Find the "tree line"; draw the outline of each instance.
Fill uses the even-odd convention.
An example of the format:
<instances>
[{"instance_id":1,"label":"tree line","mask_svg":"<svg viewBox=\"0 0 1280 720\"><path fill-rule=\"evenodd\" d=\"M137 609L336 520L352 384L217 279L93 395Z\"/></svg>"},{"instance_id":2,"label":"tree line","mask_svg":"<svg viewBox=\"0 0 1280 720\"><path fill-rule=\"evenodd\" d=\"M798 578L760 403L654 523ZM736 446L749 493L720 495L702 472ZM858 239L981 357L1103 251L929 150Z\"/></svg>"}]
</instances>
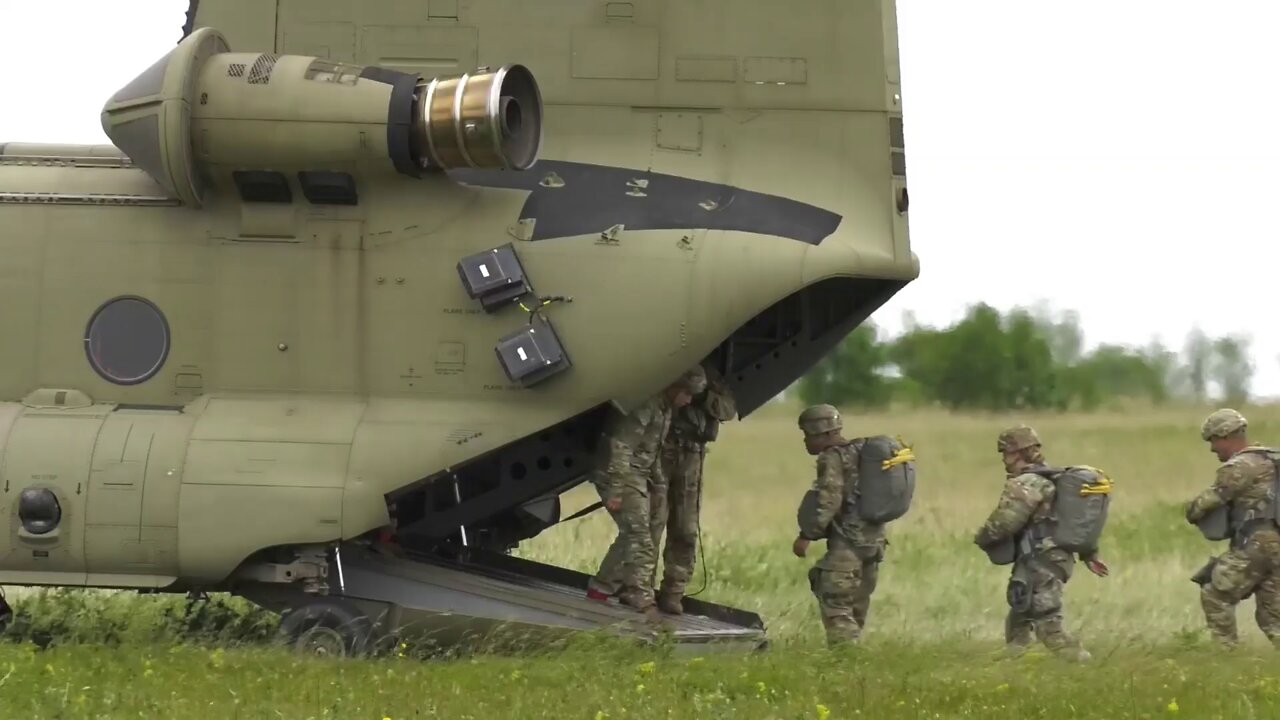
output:
<instances>
[{"instance_id":1,"label":"tree line","mask_svg":"<svg viewBox=\"0 0 1280 720\"><path fill-rule=\"evenodd\" d=\"M1116 401L1143 400L1158 404L1179 400L1201 403L1211 400L1240 406L1248 400L1253 369L1247 336L1209 337L1197 327L1190 332L1180 352L1167 349L1157 340L1142 346L1103 344L1085 353L1084 335L1076 312L1052 313L1046 307L1019 308L1003 313L984 303L969 306L963 319L946 328L921 327L908 313L903 333L889 338L870 320L859 327L798 382L796 390L805 403L823 402L872 408L897 404L944 407L955 410L1068 409L1092 410Z\"/></svg>"}]
</instances>

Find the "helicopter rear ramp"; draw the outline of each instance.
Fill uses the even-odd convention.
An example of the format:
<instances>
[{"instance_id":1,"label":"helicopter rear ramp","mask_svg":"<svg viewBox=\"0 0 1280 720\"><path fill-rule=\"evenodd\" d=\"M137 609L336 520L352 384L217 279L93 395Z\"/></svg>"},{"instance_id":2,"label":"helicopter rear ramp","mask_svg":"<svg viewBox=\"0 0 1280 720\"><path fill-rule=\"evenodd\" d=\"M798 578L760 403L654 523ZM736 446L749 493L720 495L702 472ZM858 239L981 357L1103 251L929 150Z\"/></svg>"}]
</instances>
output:
<instances>
[{"instance_id":1,"label":"helicopter rear ramp","mask_svg":"<svg viewBox=\"0 0 1280 720\"><path fill-rule=\"evenodd\" d=\"M758 614L686 597L682 616L664 616L667 627L661 631L647 624L642 614L613 600L607 603L586 599L587 574L496 553L476 553L461 561L402 553L390 556L362 547L343 547L340 574L330 578L338 595L366 606L381 607L381 624L400 638L413 638L448 647L488 638L508 646L526 644L532 648L580 631L601 630L642 640L656 640L661 632L669 632L677 648L703 650L754 650L766 646L765 628Z\"/></svg>"}]
</instances>

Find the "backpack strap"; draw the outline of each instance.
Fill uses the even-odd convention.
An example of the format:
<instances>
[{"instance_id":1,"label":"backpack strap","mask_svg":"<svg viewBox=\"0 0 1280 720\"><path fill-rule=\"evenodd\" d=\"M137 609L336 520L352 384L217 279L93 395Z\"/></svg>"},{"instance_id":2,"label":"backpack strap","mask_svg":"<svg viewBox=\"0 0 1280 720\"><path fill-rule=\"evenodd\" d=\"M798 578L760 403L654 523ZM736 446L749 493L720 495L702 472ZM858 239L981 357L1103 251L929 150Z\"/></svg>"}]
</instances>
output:
<instances>
[{"instance_id":1,"label":"backpack strap","mask_svg":"<svg viewBox=\"0 0 1280 720\"><path fill-rule=\"evenodd\" d=\"M1056 523L1052 520L1046 519L1029 524L1022 532L1016 536L1016 541L1020 555L1030 555L1039 549L1040 542L1054 535ZM1068 468L1040 464L1024 468L1022 472L1038 475L1048 480L1056 486L1056 480Z\"/></svg>"},{"instance_id":2,"label":"backpack strap","mask_svg":"<svg viewBox=\"0 0 1280 720\"><path fill-rule=\"evenodd\" d=\"M861 452L867 438L856 438L848 441L843 445L835 446L846 452L840 452L844 484L843 489L844 505L841 510L852 510L855 503L855 488L851 486L851 476L856 475L858 471L858 464Z\"/></svg>"},{"instance_id":3,"label":"backpack strap","mask_svg":"<svg viewBox=\"0 0 1280 720\"><path fill-rule=\"evenodd\" d=\"M1252 446L1239 451L1245 453L1264 455L1272 464L1273 469L1272 490L1272 501L1266 515L1262 519L1268 520L1275 525L1280 525L1280 449L1263 446ZM1254 527L1250 528L1250 532L1261 525L1255 522ZM1242 527L1239 534L1243 534L1244 528Z\"/></svg>"},{"instance_id":4,"label":"backpack strap","mask_svg":"<svg viewBox=\"0 0 1280 720\"><path fill-rule=\"evenodd\" d=\"M847 485L850 473L856 473L861 454L867 438L856 438L847 442L841 447L848 450L852 453L852 457L848 457L842 454L842 461L846 460L850 461L849 466L845 468L845 477Z\"/></svg>"}]
</instances>

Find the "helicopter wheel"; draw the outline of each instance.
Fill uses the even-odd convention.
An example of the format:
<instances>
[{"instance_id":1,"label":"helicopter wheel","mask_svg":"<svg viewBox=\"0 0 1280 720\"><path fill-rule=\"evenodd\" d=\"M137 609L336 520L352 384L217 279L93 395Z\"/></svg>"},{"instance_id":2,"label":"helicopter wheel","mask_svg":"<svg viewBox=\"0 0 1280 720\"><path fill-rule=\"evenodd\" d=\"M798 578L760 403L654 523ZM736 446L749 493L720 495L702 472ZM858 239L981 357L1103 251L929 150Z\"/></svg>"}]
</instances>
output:
<instances>
[{"instance_id":1,"label":"helicopter wheel","mask_svg":"<svg viewBox=\"0 0 1280 720\"><path fill-rule=\"evenodd\" d=\"M351 602L335 598L321 598L300 605L287 612L281 620L277 633L278 640L301 654L323 657L357 657L367 653L373 631L373 623L364 612Z\"/></svg>"}]
</instances>

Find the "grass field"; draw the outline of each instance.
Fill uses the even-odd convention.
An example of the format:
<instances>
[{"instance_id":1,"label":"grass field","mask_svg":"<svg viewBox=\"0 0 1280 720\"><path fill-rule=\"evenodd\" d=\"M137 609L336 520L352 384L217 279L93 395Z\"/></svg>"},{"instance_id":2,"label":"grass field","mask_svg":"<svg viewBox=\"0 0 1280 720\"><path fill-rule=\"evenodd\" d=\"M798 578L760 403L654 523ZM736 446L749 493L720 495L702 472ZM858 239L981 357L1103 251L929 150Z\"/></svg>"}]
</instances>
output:
<instances>
[{"instance_id":1,"label":"grass field","mask_svg":"<svg viewBox=\"0 0 1280 720\"><path fill-rule=\"evenodd\" d=\"M27 614L70 642L40 652L31 643L0 644L0 717L259 717L272 718L558 717L925 718L982 717L1036 718L1280 718L1280 680L1272 669L1279 659L1254 626L1251 599L1239 608L1244 648L1225 654L1208 643L1191 574L1218 548L1205 541L1181 517L1181 503L1210 482L1217 463L1197 434L1207 408L1141 409L1092 415L964 416L922 412L846 417L847 434L896 433L914 444L918 460L918 492L911 514L889 528L890 544L862 648L836 654L826 652L805 573L823 549L816 543L805 561L790 555L796 504L811 481L814 466L793 423L798 408L781 403L723 429L707 460L703 531L705 556L690 587L708 599L757 611L763 616L774 645L764 654L693 659L586 638L568 647L520 657L479 656L426 662L402 658L344 662L297 659L255 642L271 630L258 617L227 613L222 645L180 642L170 615L181 601L86 593L72 598L22 597ZM1036 426L1052 463L1086 462L1106 469L1117 485L1102 552L1113 573L1100 579L1079 568L1066 591L1067 622L1096 657L1088 667L1068 666L1037 652L1016 660L1001 656L1006 568L991 566L970 539L995 502L1004 475L993 442L999 430L1020 419ZM613 533L607 515L596 513L547 532L518 551L526 556L592 572ZM1280 432L1280 409L1248 409L1252 437L1266 443ZM596 500L588 488L578 488L565 498L565 514Z\"/></svg>"}]
</instances>

